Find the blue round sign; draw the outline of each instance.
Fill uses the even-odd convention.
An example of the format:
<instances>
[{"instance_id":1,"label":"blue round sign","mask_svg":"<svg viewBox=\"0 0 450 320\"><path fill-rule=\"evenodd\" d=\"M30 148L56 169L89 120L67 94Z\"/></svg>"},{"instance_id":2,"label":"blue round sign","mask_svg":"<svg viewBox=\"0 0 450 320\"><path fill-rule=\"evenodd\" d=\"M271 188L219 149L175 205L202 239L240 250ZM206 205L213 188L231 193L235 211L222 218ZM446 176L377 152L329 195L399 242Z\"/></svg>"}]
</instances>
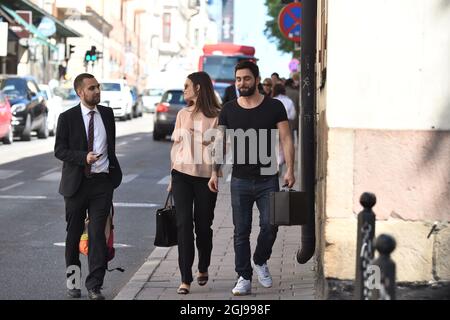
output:
<instances>
[{"instance_id":1,"label":"blue round sign","mask_svg":"<svg viewBox=\"0 0 450 320\"><path fill-rule=\"evenodd\" d=\"M296 42L300 42L301 38L302 13L302 5L299 1L294 3L291 3L287 5L281 10L278 18L278 22L281 33L288 39Z\"/></svg>"}]
</instances>

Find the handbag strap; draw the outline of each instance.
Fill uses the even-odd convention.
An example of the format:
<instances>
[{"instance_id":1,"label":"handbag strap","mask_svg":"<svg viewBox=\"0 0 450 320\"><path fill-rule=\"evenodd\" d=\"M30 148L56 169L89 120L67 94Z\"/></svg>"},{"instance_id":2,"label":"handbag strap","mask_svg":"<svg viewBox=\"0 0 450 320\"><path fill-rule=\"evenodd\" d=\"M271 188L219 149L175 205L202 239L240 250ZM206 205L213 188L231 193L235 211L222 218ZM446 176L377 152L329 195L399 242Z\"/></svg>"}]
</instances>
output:
<instances>
[{"instance_id":1,"label":"handbag strap","mask_svg":"<svg viewBox=\"0 0 450 320\"><path fill-rule=\"evenodd\" d=\"M172 208L173 206L173 196L171 190L168 194L166 199L164 208Z\"/></svg>"}]
</instances>

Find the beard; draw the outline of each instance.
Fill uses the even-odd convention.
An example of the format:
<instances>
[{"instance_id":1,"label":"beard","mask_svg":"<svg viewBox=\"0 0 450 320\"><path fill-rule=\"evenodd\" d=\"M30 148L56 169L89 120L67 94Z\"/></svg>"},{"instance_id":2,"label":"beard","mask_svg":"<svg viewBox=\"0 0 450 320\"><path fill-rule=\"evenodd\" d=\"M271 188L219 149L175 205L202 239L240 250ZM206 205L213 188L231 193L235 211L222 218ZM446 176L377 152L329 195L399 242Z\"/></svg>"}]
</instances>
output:
<instances>
[{"instance_id":1,"label":"beard","mask_svg":"<svg viewBox=\"0 0 450 320\"><path fill-rule=\"evenodd\" d=\"M92 106L97 105L99 102L100 104L100 95L95 95L90 98L91 99L86 99L86 103Z\"/></svg>"},{"instance_id":2,"label":"beard","mask_svg":"<svg viewBox=\"0 0 450 320\"><path fill-rule=\"evenodd\" d=\"M252 87L248 88L240 88L238 89L240 96L246 97L251 96L255 93L257 86L256 81L255 83Z\"/></svg>"}]
</instances>

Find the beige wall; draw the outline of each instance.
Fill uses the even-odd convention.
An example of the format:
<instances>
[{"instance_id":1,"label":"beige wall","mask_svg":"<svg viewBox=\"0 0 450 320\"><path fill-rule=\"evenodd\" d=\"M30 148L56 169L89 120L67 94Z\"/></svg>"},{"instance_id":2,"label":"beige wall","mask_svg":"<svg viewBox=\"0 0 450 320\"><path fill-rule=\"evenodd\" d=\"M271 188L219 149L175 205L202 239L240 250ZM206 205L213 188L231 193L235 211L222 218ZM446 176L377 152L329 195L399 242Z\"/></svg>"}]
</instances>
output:
<instances>
[{"instance_id":1,"label":"beige wall","mask_svg":"<svg viewBox=\"0 0 450 320\"><path fill-rule=\"evenodd\" d=\"M329 7L328 26L328 95L327 114L329 127L354 128L431 130L432 129L450 130L450 71L450 2L440 0L382 0L378 1L366 0L338 0L328 2Z\"/></svg>"},{"instance_id":2,"label":"beige wall","mask_svg":"<svg viewBox=\"0 0 450 320\"><path fill-rule=\"evenodd\" d=\"M361 193L368 191L377 194L377 203L374 208L377 219L377 234L384 232L394 235L398 245L392 256L397 263L397 281L424 281L450 279L449 255L450 189L450 72L450 2L438 0L421 1L417 0L376 1L362 0L319 1L318 20L318 54L324 53L325 46L321 42L325 25L327 34L326 55L318 65L318 175L316 212L317 258L321 275L326 278L353 279L355 270L356 228L356 214L362 210L359 200ZM326 87L319 88L322 67L326 67ZM439 221L438 233L426 238L434 221Z\"/></svg>"}]
</instances>

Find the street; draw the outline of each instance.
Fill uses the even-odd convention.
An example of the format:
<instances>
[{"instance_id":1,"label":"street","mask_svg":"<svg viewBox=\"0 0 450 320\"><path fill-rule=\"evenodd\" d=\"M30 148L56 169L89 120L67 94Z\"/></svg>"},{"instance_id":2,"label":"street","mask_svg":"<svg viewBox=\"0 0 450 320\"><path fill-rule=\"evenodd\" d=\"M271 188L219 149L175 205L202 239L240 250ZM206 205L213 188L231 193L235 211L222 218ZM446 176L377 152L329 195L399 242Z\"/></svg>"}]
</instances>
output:
<instances>
[{"instance_id":1,"label":"street","mask_svg":"<svg viewBox=\"0 0 450 320\"><path fill-rule=\"evenodd\" d=\"M0 281L1 285L0 299L66 299L64 250L65 234L65 215L63 198L58 192L61 164L53 155L54 138L39 140L34 136L31 142L16 141L11 145L0 145L0 224L2 230L0 234ZM114 219L116 256L109 264L109 268L123 267L126 272L113 271L106 274L103 291L107 299L113 298L143 263L152 250L155 227L154 211L165 201L169 164L169 152L171 144L169 140L154 142L151 135L153 120L151 115L145 114L144 117L125 122L116 122L117 131L116 150L124 174L121 186L114 193L115 213ZM87 271L87 258L81 255L82 267L82 299L88 299L84 282Z\"/></svg>"}]
</instances>

